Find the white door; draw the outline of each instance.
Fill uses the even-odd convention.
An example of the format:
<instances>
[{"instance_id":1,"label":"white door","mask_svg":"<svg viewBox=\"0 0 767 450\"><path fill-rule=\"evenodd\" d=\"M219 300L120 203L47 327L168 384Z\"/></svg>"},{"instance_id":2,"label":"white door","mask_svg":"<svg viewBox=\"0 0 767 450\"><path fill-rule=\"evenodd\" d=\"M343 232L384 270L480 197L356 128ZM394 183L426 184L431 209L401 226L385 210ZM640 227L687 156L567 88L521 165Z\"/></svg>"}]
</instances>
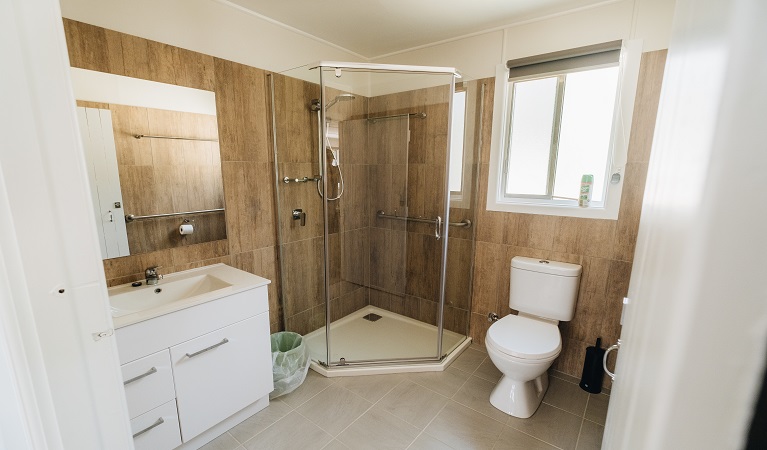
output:
<instances>
[{"instance_id":1,"label":"white door","mask_svg":"<svg viewBox=\"0 0 767 450\"><path fill-rule=\"evenodd\" d=\"M767 182L767 83L767 3L763 0L677 0L673 31L666 66L634 264L616 372L602 449L741 449L762 373L767 337L767 290L764 286L767 249L765 186Z\"/></svg>"}]
</instances>

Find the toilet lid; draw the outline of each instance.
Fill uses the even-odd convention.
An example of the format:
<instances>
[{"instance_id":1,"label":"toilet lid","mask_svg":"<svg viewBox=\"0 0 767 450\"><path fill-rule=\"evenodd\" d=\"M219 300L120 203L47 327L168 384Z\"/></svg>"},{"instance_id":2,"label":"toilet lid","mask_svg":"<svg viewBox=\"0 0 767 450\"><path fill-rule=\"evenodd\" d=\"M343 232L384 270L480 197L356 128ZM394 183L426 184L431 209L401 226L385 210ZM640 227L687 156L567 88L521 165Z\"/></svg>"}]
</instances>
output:
<instances>
[{"instance_id":1,"label":"toilet lid","mask_svg":"<svg viewBox=\"0 0 767 450\"><path fill-rule=\"evenodd\" d=\"M526 359L545 359L558 354L561 349L561 339L558 327L554 324L514 315L509 315L496 322L489 328L486 338L495 348L504 353L514 357Z\"/></svg>"}]
</instances>

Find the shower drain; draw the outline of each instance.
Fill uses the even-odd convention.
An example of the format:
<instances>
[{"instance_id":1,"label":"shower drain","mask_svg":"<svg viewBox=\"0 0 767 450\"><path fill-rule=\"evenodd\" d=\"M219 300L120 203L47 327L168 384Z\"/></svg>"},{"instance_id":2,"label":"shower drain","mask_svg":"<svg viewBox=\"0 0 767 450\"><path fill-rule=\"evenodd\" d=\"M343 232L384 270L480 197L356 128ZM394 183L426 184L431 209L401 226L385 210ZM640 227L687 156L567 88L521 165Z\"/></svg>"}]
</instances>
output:
<instances>
[{"instance_id":1,"label":"shower drain","mask_svg":"<svg viewBox=\"0 0 767 450\"><path fill-rule=\"evenodd\" d=\"M382 318L383 317L379 315L374 313L370 313L370 314L364 316L363 319L373 322L374 322Z\"/></svg>"}]
</instances>

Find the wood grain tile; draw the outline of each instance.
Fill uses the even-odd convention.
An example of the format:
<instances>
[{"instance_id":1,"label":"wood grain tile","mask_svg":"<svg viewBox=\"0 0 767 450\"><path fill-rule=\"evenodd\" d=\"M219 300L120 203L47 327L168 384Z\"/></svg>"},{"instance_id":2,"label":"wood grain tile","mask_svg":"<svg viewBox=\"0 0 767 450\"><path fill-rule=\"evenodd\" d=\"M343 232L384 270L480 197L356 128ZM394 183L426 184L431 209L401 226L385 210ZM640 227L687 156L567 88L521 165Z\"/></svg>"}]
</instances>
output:
<instances>
[{"instance_id":1,"label":"wood grain tile","mask_svg":"<svg viewBox=\"0 0 767 450\"><path fill-rule=\"evenodd\" d=\"M667 50L642 53L639 77L632 121L631 135L629 141L628 162L648 163L651 149L660 97L661 87L667 54Z\"/></svg>"}]
</instances>

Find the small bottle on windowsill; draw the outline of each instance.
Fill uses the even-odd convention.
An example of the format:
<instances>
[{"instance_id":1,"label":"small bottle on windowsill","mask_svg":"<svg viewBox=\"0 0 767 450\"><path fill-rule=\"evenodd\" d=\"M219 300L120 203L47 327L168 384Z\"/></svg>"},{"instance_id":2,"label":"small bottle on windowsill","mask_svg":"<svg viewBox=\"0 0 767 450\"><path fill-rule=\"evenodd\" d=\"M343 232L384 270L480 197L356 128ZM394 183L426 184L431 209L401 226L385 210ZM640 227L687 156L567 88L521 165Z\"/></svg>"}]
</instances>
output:
<instances>
[{"instance_id":1,"label":"small bottle on windowsill","mask_svg":"<svg viewBox=\"0 0 767 450\"><path fill-rule=\"evenodd\" d=\"M578 201L580 207L588 207L591 199L593 187L594 176L590 174L584 174L582 177L581 182L579 198L579 203Z\"/></svg>"}]
</instances>

